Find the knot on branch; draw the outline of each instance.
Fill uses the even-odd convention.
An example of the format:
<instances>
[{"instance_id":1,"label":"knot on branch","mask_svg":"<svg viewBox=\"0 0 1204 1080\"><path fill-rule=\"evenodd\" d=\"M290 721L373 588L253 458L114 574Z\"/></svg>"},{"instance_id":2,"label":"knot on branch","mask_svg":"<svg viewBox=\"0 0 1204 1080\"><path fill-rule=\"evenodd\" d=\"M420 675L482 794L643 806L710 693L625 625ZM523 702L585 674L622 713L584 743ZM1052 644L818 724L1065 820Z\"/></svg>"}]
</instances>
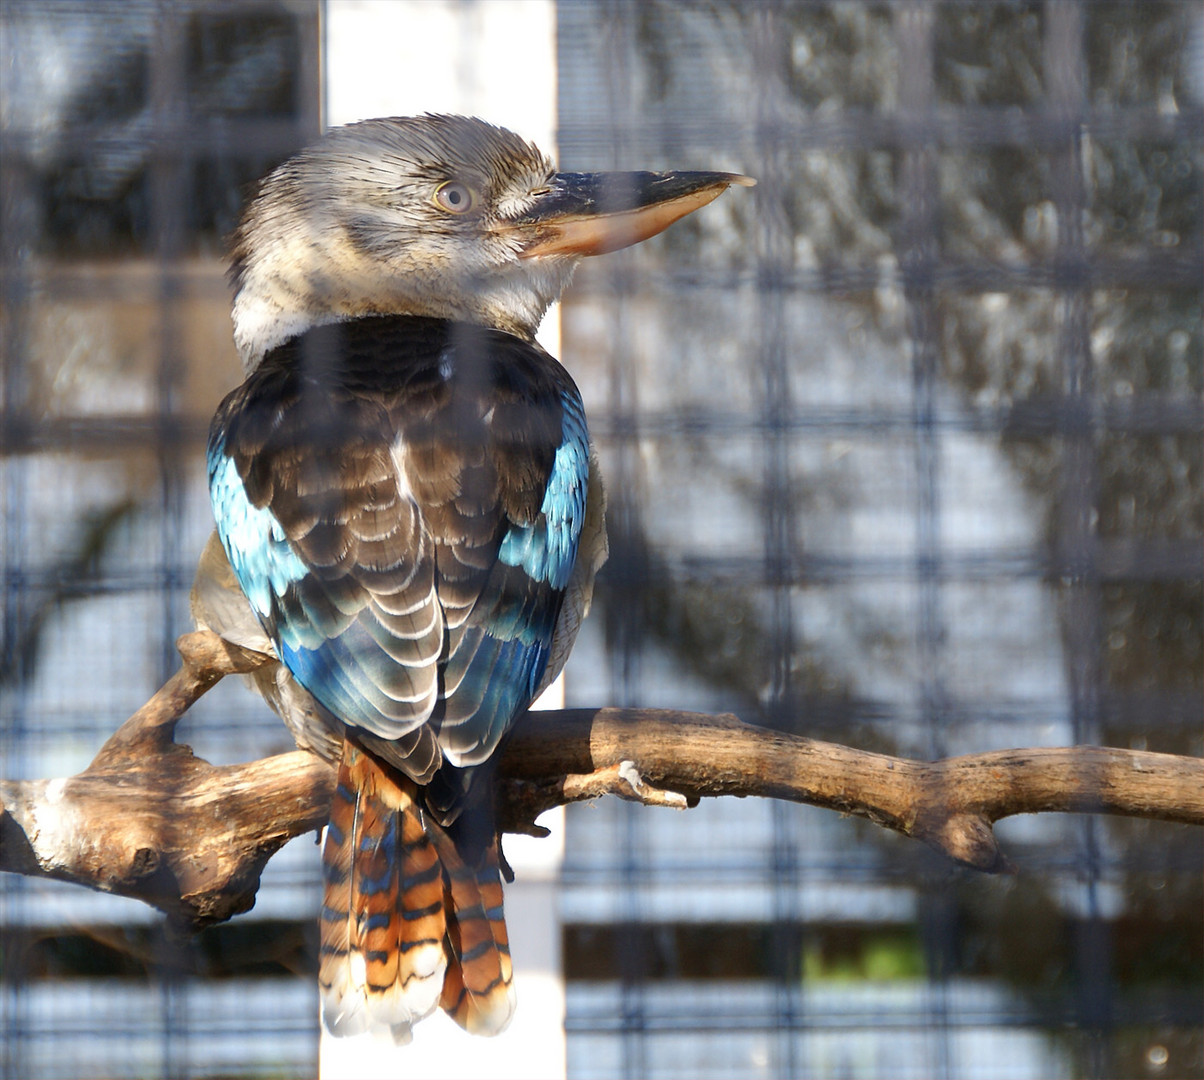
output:
<instances>
[{"instance_id":1,"label":"knot on branch","mask_svg":"<svg viewBox=\"0 0 1204 1080\"><path fill-rule=\"evenodd\" d=\"M654 787L642 777L634 761L626 759L615 764L586 775L570 775L565 777L562 789L565 802L586 800L612 794L629 801L651 806L664 806L682 810L687 809L690 804L686 796L678 792Z\"/></svg>"},{"instance_id":2,"label":"knot on branch","mask_svg":"<svg viewBox=\"0 0 1204 1080\"><path fill-rule=\"evenodd\" d=\"M965 866L988 873L1008 873L1014 870L999 847L990 822L983 816L966 812L942 812L938 810L924 810L916 821L911 831L911 835Z\"/></svg>"}]
</instances>

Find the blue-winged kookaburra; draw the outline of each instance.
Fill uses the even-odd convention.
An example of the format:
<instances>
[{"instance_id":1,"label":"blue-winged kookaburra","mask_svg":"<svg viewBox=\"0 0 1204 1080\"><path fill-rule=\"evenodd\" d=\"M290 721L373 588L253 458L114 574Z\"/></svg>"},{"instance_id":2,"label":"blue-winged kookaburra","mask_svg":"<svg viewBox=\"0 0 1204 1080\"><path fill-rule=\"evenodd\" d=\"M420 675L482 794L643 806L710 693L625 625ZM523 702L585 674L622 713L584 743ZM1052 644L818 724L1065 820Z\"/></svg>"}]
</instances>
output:
<instances>
[{"instance_id":1,"label":"blue-winged kookaburra","mask_svg":"<svg viewBox=\"0 0 1204 1080\"><path fill-rule=\"evenodd\" d=\"M269 174L246 210L233 244L234 334L248 377L218 408L208 440L208 471L217 530L202 559L192 600L197 621L229 639L278 657L254 679L300 743L338 763L338 778L323 850L320 976L325 1022L338 1034L385 1026L403 1041L413 1024L440 1005L471 1032L496 1033L507 1024L514 1006L488 763L512 723L561 669L589 603L595 573L605 558L604 500L579 392L565 369L533 340L542 315L565 287L579 258L620 248L651 236L746 178L724 173L557 174L544 154L518 136L473 118L425 116L367 121L337 129Z\"/></svg>"}]
</instances>

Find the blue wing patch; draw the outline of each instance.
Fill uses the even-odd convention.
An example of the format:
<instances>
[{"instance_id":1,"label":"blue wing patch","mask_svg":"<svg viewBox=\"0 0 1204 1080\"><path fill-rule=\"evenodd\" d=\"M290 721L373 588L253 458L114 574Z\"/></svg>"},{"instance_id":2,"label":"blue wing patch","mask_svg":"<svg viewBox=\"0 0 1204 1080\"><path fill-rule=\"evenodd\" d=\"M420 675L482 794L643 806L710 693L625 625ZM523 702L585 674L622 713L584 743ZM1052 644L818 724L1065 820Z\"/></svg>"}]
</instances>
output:
<instances>
[{"instance_id":1,"label":"blue wing patch","mask_svg":"<svg viewBox=\"0 0 1204 1080\"><path fill-rule=\"evenodd\" d=\"M232 568L252 607L262 621L273 615L273 598L281 598L287 589L305 576L308 570L292 549L275 517L266 509L253 506L249 501L234 461L225 454L223 444L218 440L209 448L208 459L211 498L220 536Z\"/></svg>"},{"instance_id":2,"label":"blue wing patch","mask_svg":"<svg viewBox=\"0 0 1204 1080\"><path fill-rule=\"evenodd\" d=\"M541 509L541 519L527 527L513 526L504 537L498 558L507 565L523 569L534 581L545 583L555 590L562 590L567 586L575 560L585 510L589 465L589 442L583 407L579 397L562 393L563 421L563 439L555 454L554 462Z\"/></svg>"}]
</instances>

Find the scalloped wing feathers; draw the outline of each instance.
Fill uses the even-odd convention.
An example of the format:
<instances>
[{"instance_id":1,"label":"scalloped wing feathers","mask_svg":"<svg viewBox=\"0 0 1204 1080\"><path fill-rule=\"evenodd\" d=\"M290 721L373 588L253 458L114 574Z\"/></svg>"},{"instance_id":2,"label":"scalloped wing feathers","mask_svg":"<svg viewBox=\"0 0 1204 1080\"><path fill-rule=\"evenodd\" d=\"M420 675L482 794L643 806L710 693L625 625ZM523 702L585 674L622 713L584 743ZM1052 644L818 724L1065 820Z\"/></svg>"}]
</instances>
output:
<instances>
[{"instance_id":1,"label":"scalloped wing feathers","mask_svg":"<svg viewBox=\"0 0 1204 1080\"><path fill-rule=\"evenodd\" d=\"M526 707L541 681L583 522L589 466L588 436L578 393L562 367L536 347L499 332L418 318L379 318L317 329L275 351L218 412L210 445L211 488L224 546L243 590L293 676L337 718L386 740L429 723L448 762L466 766L486 761L516 714Z\"/></svg>"}]
</instances>

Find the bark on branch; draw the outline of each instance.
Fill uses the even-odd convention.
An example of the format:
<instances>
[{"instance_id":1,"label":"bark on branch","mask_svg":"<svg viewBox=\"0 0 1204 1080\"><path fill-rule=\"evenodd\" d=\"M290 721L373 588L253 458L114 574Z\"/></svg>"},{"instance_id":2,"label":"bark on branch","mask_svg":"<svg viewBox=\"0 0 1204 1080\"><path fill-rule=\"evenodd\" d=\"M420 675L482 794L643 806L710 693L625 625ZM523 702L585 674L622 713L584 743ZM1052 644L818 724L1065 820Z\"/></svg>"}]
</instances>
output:
<instances>
[{"instance_id":1,"label":"bark on branch","mask_svg":"<svg viewBox=\"0 0 1204 1080\"><path fill-rule=\"evenodd\" d=\"M884 755L754 727L731 716L656 710L607 709L530 713L517 724L498 768L501 821L507 831L540 834L537 816L552 806L612 794L646 803L684 808L709 795L776 797L856 814L922 841L965 865L992 872L1008 868L991 829L995 821L1014 814L1058 811L1106 813L1204 825L1204 759L1092 746L994 751L927 763ZM107 741L86 771L67 779L0 782L0 870L66 880L147 901L184 926L203 927L251 908L266 861L289 839L324 825L334 779L333 768L315 755L299 751L239 765L213 766L173 740L175 726L187 708L225 675L251 671L271 658L229 645L207 631L180 638L181 670Z\"/></svg>"}]
</instances>

